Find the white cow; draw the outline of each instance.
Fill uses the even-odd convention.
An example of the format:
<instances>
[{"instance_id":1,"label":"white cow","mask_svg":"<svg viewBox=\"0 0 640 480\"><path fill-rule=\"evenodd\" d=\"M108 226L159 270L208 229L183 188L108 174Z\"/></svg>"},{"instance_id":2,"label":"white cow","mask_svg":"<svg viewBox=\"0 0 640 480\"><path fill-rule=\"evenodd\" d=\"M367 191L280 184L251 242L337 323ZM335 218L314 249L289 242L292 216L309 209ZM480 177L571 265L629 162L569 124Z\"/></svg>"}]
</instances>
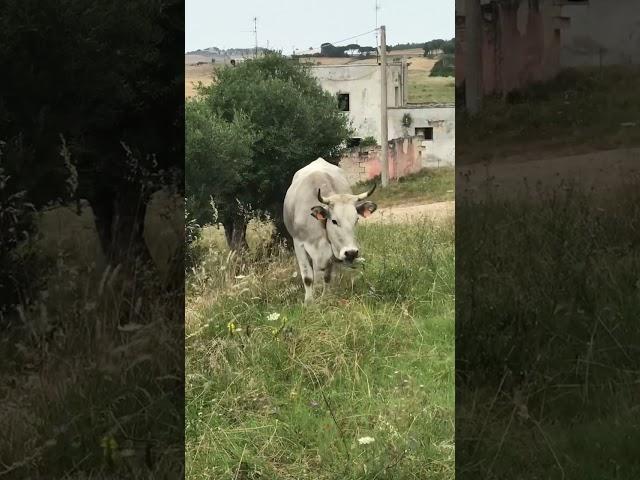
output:
<instances>
[{"instance_id":1,"label":"white cow","mask_svg":"<svg viewBox=\"0 0 640 480\"><path fill-rule=\"evenodd\" d=\"M305 289L305 304L312 300L314 283L321 275L326 283L330 283L333 263L352 264L359 254L355 234L356 226L359 216L368 217L378 208L374 202L362 201L374 192L376 185L369 191L358 195L353 195L347 179L340 168L319 158L296 172L284 199L284 223L293 240L294 247Z\"/></svg>"}]
</instances>

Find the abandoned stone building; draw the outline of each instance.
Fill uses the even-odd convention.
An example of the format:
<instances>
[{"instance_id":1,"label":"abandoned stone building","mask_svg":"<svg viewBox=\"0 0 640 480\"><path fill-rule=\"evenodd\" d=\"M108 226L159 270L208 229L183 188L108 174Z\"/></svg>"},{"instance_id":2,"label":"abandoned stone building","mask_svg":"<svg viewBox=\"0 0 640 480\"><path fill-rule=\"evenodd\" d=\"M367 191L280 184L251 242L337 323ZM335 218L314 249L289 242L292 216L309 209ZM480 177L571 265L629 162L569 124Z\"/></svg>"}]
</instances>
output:
<instances>
[{"instance_id":1,"label":"abandoned stone building","mask_svg":"<svg viewBox=\"0 0 640 480\"><path fill-rule=\"evenodd\" d=\"M481 81L483 94L505 93L522 88L530 84L552 78L564 67L575 66L636 63L640 62L640 14L637 8L637 0L618 0L614 3L606 0L479 0L481 4L481 49L482 63ZM465 21L465 0L456 0L456 86L462 86L465 79Z\"/></svg>"},{"instance_id":2,"label":"abandoned stone building","mask_svg":"<svg viewBox=\"0 0 640 480\"><path fill-rule=\"evenodd\" d=\"M408 65L405 61L389 63L387 67L387 95L388 139L391 147L390 154L398 161L399 149L405 157L409 148L412 161L403 169L399 168L397 161L390 166L392 178L426 166L445 165L453 165L455 154L455 109L453 104L408 104ZM368 137L374 137L379 144L381 136L381 84L380 79L381 67L376 63L352 63L343 65L315 65L311 67L311 72L325 90L335 95L341 109L348 115L354 129L353 145ZM371 159L376 155L372 148ZM376 168L372 167L370 171L374 173Z\"/></svg>"},{"instance_id":3,"label":"abandoned stone building","mask_svg":"<svg viewBox=\"0 0 640 480\"><path fill-rule=\"evenodd\" d=\"M561 30L567 25L561 17L561 8L555 0L526 0L518 2L495 0L481 0L481 43L482 69L480 80L484 94L503 93L522 88L531 83L546 80L555 76L560 67ZM465 0L456 0L456 85L461 86L465 79L465 58L466 54L465 29ZM508 56L502 52L509 52Z\"/></svg>"}]
</instances>

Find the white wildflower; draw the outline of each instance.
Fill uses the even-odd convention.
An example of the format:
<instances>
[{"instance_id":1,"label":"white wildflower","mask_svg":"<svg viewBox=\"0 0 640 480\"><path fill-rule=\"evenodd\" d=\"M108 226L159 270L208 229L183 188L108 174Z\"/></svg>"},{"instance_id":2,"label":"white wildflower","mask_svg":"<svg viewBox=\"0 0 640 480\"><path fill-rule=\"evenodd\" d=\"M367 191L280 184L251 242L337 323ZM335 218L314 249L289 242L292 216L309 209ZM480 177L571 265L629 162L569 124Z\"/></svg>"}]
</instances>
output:
<instances>
[{"instance_id":1,"label":"white wildflower","mask_svg":"<svg viewBox=\"0 0 640 480\"><path fill-rule=\"evenodd\" d=\"M270 321L275 321L279 319L281 315L279 314L281 313L274 312L267 316L267 320Z\"/></svg>"},{"instance_id":2,"label":"white wildflower","mask_svg":"<svg viewBox=\"0 0 640 480\"><path fill-rule=\"evenodd\" d=\"M364 445L369 444L374 442L375 440L374 438L369 436L365 436L358 439L358 443L361 445Z\"/></svg>"}]
</instances>

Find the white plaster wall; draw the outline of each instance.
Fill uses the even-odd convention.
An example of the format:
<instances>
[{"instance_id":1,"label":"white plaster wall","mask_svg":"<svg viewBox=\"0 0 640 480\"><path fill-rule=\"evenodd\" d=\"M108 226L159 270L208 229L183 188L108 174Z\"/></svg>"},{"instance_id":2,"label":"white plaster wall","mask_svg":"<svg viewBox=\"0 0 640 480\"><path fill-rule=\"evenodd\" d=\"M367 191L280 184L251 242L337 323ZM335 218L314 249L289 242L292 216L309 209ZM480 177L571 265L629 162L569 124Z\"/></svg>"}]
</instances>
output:
<instances>
[{"instance_id":1,"label":"white plaster wall","mask_svg":"<svg viewBox=\"0 0 640 480\"><path fill-rule=\"evenodd\" d=\"M640 10L638 0L590 0L588 4L582 5L565 5L562 9L562 16L570 18L570 23L567 29L562 32L561 66L599 65L600 59L599 51L600 47L604 48L602 59L603 65L640 63Z\"/></svg>"},{"instance_id":2,"label":"white plaster wall","mask_svg":"<svg viewBox=\"0 0 640 480\"><path fill-rule=\"evenodd\" d=\"M311 73L319 82L324 89L332 94L345 93L350 93L350 111L346 113L349 117L355 130L354 136L363 138L371 135L379 141L381 134L380 125L381 121L380 68L377 64L355 64L353 65L318 65L311 67ZM396 100L395 87L398 87L399 107L402 103L403 94L402 65L389 65L387 69L387 97L388 107L396 107ZM389 139L394 138L389 134Z\"/></svg>"},{"instance_id":3,"label":"white plaster wall","mask_svg":"<svg viewBox=\"0 0 640 480\"><path fill-rule=\"evenodd\" d=\"M433 127L433 140L427 140L423 142L422 159L423 167L450 165L455 165L455 107L422 107L418 108L397 108L389 109L388 118L389 138L399 138L407 135L412 137L415 133L415 128L426 127ZM402 125L402 118L406 112L412 116L412 124L406 131Z\"/></svg>"}]
</instances>

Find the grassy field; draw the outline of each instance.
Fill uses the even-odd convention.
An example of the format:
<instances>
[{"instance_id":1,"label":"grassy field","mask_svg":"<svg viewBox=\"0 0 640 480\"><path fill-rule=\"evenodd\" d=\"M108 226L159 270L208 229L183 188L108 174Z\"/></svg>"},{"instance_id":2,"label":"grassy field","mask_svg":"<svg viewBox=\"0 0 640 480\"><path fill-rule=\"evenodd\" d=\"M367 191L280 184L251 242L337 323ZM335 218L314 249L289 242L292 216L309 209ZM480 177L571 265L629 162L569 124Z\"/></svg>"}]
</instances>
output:
<instances>
[{"instance_id":1,"label":"grassy field","mask_svg":"<svg viewBox=\"0 0 640 480\"><path fill-rule=\"evenodd\" d=\"M541 197L534 203L485 199L482 204L457 202L456 270L466 274L456 276L456 418L457 478L583 479L606 480L640 478L637 448L640 443L640 420L638 379L640 374L640 332L638 328L640 252L637 245L640 206L637 184L604 202L568 183L565 189Z\"/></svg>"},{"instance_id":2,"label":"grassy field","mask_svg":"<svg viewBox=\"0 0 640 480\"><path fill-rule=\"evenodd\" d=\"M419 71L410 71L408 83L408 103L454 103L455 99L455 81L453 77L430 77L427 72Z\"/></svg>"},{"instance_id":3,"label":"grassy field","mask_svg":"<svg viewBox=\"0 0 640 480\"><path fill-rule=\"evenodd\" d=\"M185 98L196 96L196 91L195 87L200 81L205 85L209 85L213 80L214 69L219 68L225 68L221 65L208 63L199 65L193 64L189 65L185 65Z\"/></svg>"},{"instance_id":4,"label":"grassy field","mask_svg":"<svg viewBox=\"0 0 640 480\"><path fill-rule=\"evenodd\" d=\"M401 178L396 181L391 181L388 187L384 189L378 189L375 194L375 202L381 208L405 204L416 204L446 201L453 201L455 197L455 173L453 167L442 167L437 169L424 169L419 172ZM362 191L372 186L373 181L362 182L355 187L354 191ZM379 184L379 179L374 180Z\"/></svg>"},{"instance_id":5,"label":"grassy field","mask_svg":"<svg viewBox=\"0 0 640 480\"><path fill-rule=\"evenodd\" d=\"M418 103L455 103L455 79L452 77L430 77L429 75L438 58L417 57L409 58L408 87L408 102L413 104Z\"/></svg>"},{"instance_id":6,"label":"grassy field","mask_svg":"<svg viewBox=\"0 0 640 480\"><path fill-rule=\"evenodd\" d=\"M488 98L484 100L483 110L473 119L462 114L458 115L456 160L459 164L498 159L528 151L538 152L541 159L545 155L555 156L587 153L592 151L640 145L640 95L636 87L640 80L640 70L637 66L623 67L587 68L566 70L553 80L509 95L506 100Z\"/></svg>"},{"instance_id":7,"label":"grassy field","mask_svg":"<svg viewBox=\"0 0 640 480\"><path fill-rule=\"evenodd\" d=\"M392 52L391 56L407 55L409 60L408 97L408 103L427 103L431 102L442 103L454 103L454 79L447 77L429 77L430 72L436 60L420 56L421 53L410 51ZM221 68L220 64L209 64L199 65L185 65L185 97L195 96L194 83L201 82L205 85L211 83L213 68ZM314 57L301 60L315 64L330 65L337 65L351 63L374 63L376 59L356 60L349 58L333 58Z\"/></svg>"},{"instance_id":8,"label":"grassy field","mask_svg":"<svg viewBox=\"0 0 640 480\"><path fill-rule=\"evenodd\" d=\"M348 271L311 307L302 308L303 290L292 253L283 252L267 257L262 254L263 240L270 236L262 225L254 223L249 232L250 256L242 259L227 253L220 230L206 229L200 243L205 260L188 278L186 342L186 454L188 478L333 479L452 479L454 475L454 317L454 262L453 221L443 225L362 225L359 234L366 265L362 270Z\"/></svg>"},{"instance_id":9,"label":"grassy field","mask_svg":"<svg viewBox=\"0 0 640 480\"><path fill-rule=\"evenodd\" d=\"M182 472L183 310L182 291L170 293L163 287L163 274L170 271L166 263L170 247L183 238L184 215L180 197L172 199L160 191L150 201L145 224L149 247L158 269L148 268L138 271L135 282L130 280L121 264L107 267L107 259L101 250L91 209L85 200L80 216L73 207L58 207L44 211L38 221L39 231L22 251L36 252L47 260L46 288L18 311L3 311L3 331L0 337L0 395L2 402L0 413L0 478L181 478ZM120 323L128 319L132 321L124 329Z\"/></svg>"},{"instance_id":10,"label":"grassy field","mask_svg":"<svg viewBox=\"0 0 640 480\"><path fill-rule=\"evenodd\" d=\"M120 267L107 269L104 273L76 265L61 253L55 260L46 292L31 305L19 311L18 327L5 330L0 341L0 394L3 404L0 414L0 477L9 479L38 478L180 478L182 474L182 381L183 336L182 320L183 304L179 296L171 297L157 283L154 271L139 272L137 285L133 287L125 281ZM132 322L125 327L120 326L121 317L130 311L132 302L137 302L138 309Z\"/></svg>"}]
</instances>

